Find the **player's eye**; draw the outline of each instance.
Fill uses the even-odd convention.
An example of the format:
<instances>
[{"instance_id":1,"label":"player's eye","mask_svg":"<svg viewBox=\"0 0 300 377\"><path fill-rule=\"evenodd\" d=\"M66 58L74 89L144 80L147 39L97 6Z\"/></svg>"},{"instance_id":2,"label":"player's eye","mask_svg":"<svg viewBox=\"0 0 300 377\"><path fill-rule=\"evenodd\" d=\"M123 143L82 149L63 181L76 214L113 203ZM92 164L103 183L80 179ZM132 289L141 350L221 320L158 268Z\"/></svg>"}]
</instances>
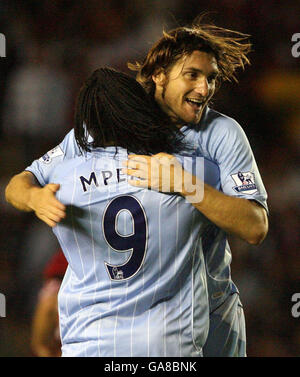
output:
<instances>
[{"instance_id":1,"label":"player's eye","mask_svg":"<svg viewBox=\"0 0 300 377\"><path fill-rule=\"evenodd\" d=\"M186 72L185 76L190 79L195 80L193 79L197 79L198 75L196 72Z\"/></svg>"}]
</instances>

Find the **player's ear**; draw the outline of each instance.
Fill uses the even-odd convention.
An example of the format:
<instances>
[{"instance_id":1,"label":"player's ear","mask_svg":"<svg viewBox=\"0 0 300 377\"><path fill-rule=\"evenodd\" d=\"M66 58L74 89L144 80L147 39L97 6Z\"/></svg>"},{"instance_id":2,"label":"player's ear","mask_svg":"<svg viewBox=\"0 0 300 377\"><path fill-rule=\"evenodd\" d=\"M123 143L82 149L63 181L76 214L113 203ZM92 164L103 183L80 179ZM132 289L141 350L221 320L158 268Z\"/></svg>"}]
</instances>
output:
<instances>
[{"instance_id":1,"label":"player's ear","mask_svg":"<svg viewBox=\"0 0 300 377\"><path fill-rule=\"evenodd\" d=\"M163 86L165 84L166 80L166 75L164 71L162 70L158 72L156 72L156 73L152 75L152 79L156 86Z\"/></svg>"}]
</instances>

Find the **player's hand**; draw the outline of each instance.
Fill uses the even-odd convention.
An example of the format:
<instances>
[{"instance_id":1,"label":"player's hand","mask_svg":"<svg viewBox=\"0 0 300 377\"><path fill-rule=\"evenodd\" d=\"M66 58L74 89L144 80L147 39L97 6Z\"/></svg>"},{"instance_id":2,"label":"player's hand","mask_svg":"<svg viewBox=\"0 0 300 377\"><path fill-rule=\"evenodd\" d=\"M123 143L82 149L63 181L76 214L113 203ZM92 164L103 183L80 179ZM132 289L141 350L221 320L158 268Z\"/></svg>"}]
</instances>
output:
<instances>
[{"instance_id":1,"label":"player's hand","mask_svg":"<svg viewBox=\"0 0 300 377\"><path fill-rule=\"evenodd\" d=\"M51 183L42 188L38 187L31 188L30 200L29 205L35 213L37 217L43 221L48 225L52 227L56 226L66 215L66 207L56 198L55 194L59 189L60 185Z\"/></svg>"},{"instance_id":2,"label":"player's hand","mask_svg":"<svg viewBox=\"0 0 300 377\"><path fill-rule=\"evenodd\" d=\"M132 179L128 179L128 183L134 186L146 188L166 193L183 193L183 178L186 174L186 173L177 159L172 155L164 153L159 153L153 156L137 155L129 155L128 160L123 162L123 166L127 166L121 170L126 174L130 176L139 178L138 180Z\"/></svg>"}]
</instances>

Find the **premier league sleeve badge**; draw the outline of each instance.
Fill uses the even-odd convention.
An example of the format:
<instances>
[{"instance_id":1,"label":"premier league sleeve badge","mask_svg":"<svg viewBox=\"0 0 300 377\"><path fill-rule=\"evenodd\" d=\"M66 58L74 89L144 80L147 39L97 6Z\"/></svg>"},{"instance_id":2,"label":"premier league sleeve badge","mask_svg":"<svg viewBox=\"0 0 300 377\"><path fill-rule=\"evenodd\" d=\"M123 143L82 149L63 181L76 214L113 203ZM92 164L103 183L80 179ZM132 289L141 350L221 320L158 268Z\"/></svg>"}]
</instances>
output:
<instances>
[{"instance_id":1,"label":"premier league sleeve badge","mask_svg":"<svg viewBox=\"0 0 300 377\"><path fill-rule=\"evenodd\" d=\"M258 191L255 182L255 178L253 173L251 172L243 172L239 171L238 173L230 175L234 181L236 185L237 186L233 186L233 189L238 193L250 194L250 195L254 194Z\"/></svg>"},{"instance_id":2,"label":"premier league sleeve badge","mask_svg":"<svg viewBox=\"0 0 300 377\"><path fill-rule=\"evenodd\" d=\"M56 147L49 151L38 160L46 164L47 164L51 163L52 159L59 156L63 156L64 154L63 150L59 147L61 146L56 146Z\"/></svg>"}]
</instances>

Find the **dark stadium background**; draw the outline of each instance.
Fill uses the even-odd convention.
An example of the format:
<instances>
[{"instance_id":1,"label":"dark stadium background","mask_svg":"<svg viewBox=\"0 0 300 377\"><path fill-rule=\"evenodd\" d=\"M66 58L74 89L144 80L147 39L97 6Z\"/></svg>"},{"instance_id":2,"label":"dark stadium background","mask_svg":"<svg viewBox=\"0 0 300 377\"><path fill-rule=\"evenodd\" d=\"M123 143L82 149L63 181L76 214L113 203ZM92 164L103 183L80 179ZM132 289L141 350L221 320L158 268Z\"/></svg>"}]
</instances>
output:
<instances>
[{"instance_id":1,"label":"dark stadium background","mask_svg":"<svg viewBox=\"0 0 300 377\"><path fill-rule=\"evenodd\" d=\"M0 292L6 296L6 318L0 318L0 356L31 356L30 343L30 324L44 266L58 247L50 229L31 214L20 213L4 202L4 189L10 177L24 169L31 160L39 157L59 142L72 125L74 99L81 83L93 69L102 65L108 65L128 72L126 62L141 58L152 42L166 29L191 22L195 15L209 10L209 18L218 25L250 34L253 47L250 66L239 75L239 84L225 84L214 99L214 107L237 120L247 133L269 195L270 221L269 235L261 246L250 246L233 238L231 242L233 258L232 269L233 279L239 287L246 314L248 342L248 356L300 356L300 319L292 316L292 295L300 290L299 230L300 226L300 182L299 163L300 139L300 59L292 56L292 35L300 32L300 2L293 0L280 1L220 0L182 0L144 1L140 0L82 1L59 0L21 1L0 1L0 32L6 36L7 49L5 58L0 58L0 191L1 228L0 247Z\"/></svg>"}]
</instances>

